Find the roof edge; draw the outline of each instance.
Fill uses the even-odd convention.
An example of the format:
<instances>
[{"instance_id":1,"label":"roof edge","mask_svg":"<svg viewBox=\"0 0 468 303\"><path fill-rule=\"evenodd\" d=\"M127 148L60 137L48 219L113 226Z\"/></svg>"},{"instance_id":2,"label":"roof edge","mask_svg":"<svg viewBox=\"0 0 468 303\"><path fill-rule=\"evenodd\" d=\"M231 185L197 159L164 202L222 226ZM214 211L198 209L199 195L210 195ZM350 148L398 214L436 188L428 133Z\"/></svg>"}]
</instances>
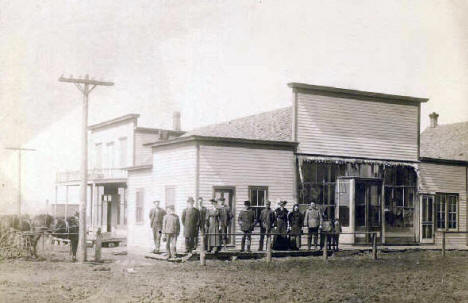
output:
<instances>
[{"instance_id":1,"label":"roof edge","mask_svg":"<svg viewBox=\"0 0 468 303\"><path fill-rule=\"evenodd\" d=\"M125 170L129 171L133 171L146 169L150 169L154 166L152 164L148 164L146 165L140 165L128 167L125 168Z\"/></svg>"},{"instance_id":2,"label":"roof edge","mask_svg":"<svg viewBox=\"0 0 468 303\"><path fill-rule=\"evenodd\" d=\"M89 131L90 130L94 130L108 126L118 123L123 122L129 120L135 120L139 118L141 116L138 114L128 114L121 116L108 120L95 124L88 126Z\"/></svg>"},{"instance_id":3,"label":"roof edge","mask_svg":"<svg viewBox=\"0 0 468 303\"><path fill-rule=\"evenodd\" d=\"M424 157L420 157L421 162L437 163L442 164L450 164L455 165L468 166L468 161L463 160L447 159L438 158Z\"/></svg>"},{"instance_id":4,"label":"roof edge","mask_svg":"<svg viewBox=\"0 0 468 303\"><path fill-rule=\"evenodd\" d=\"M224 137L206 136L193 135L185 137L179 137L171 140L158 142L151 145L154 149L154 147L164 146L182 143L194 141L208 141L212 142L233 143L238 143L258 145L282 146L285 147L297 147L298 142L290 141L280 141L266 140L254 139L238 138Z\"/></svg>"},{"instance_id":5,"label":"roof edge","mask_svg":"<svg viewBox=\"0 0 468 303\"><path fill-rule=\"evenodd\" d=\"M307 84L305 83L292 82L287 84L289 87L295 89L301 89L325 93L332 93L350 96L367 97L372 97L392 101L403 101L415 103L423 103L428 101L428 98L423 98L407 96L389 94L363 91L353 89L335 88L337 87L324 86Z\"/></svg>"}]
</instances>

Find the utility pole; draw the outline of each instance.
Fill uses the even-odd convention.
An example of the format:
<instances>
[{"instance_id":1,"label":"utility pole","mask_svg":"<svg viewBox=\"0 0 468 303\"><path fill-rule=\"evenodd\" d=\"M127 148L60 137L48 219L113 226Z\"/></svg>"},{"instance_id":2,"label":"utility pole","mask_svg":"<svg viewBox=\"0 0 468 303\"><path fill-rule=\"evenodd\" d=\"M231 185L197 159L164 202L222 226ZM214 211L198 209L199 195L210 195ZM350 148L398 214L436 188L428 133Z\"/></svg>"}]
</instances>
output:
<instances>
[{"instance_id":1,"label":"utility pole","mask_svg":"<svg viewBox=\"0 0 468 303\"><path fill-rule=\"evenodd\" d=\"M22 172L22 156L21 158L22 151L35 151L35 149L24 148L16 147L8 147L5 149L10 150L14 150L18 152L18 192L17 211L18 217L20 217L22 212L21 210L22 208L22 180L21 176Z\"/></svg>"},{"instance_id":2,"label":"utility pole","mask_svg":"<svg viewBox=\"0 0 468 303\"><path fill-rule=\"evenodd\" d=\"M87 193L87 181L88 177L87 166L87 156L88 112L88 97L92 90L97 86L113 86L114 82L106 82L93 80L87 75L83 78L73 78L72 74L69 78L63 77L63 74L59 79L60 82L66 82L73 83L80 91L83 95L82 114L82 142L81 169L80 196L79 229L79 236L78 251L77 253L79 262L85 262L87 258L86 231L87 227L86 223Z\"/></svg>"}]
</instances>

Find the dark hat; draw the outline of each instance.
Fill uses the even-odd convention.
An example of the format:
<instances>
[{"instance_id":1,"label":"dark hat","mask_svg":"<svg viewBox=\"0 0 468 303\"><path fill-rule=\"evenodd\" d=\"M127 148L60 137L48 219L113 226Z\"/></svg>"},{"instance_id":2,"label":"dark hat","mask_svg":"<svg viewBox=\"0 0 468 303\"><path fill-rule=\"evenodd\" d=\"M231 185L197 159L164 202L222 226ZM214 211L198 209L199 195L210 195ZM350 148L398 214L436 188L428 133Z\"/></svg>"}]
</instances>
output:
<instances>
[{"instance_id":1,"label":"dark hat","mask_svg":"<svg viewBox=\"0 0 468 303\"><path fill-rule=\"evenodd\" d=\"M175 207L172 205L170 205L166 207L168 209L175 210Z\"/></svg>"},{"instance_id":2,"label":"dark hat","mask_svg":"<svg viewBox=\"0 0 468 303\"><path fill-rule=\"evenodd\" d=\"M188 203L194 203L194 201L193 197L189 197L187 200Z\"/></svg>"},{"instance_id":3,"label":"dark hat","mask_svg":"<svg viewBox=\"0 0 468 303\"><path fill-rule=\"evenodd\" d=\"M246 200L245 202L244 200L244 205L246 206L250 206L251 205L250 201Z\"/></svg>"},{"instance_id":4,"label":"dark hat","mask_svg":"<svg viewBox=\"0 0 468 303\"><path fill-rule=\"evenodd\" d=\"M218 198L219 201L225 201L225 198L223 197Z\"/></svg>"},{"instance_id":5,"label":"dark hat","mask_svg":"<svg viewBox=\"0 0 468 303\"><path fill-rule=\"evenodd\" d=\"M218 202L214 199L213 199L208 200L212 203L216 203Z\"/></svg>"},{"instance_id":6,"label":"dark hat","mask_svg":"<svg viewBox=\"0 0 468 303\"><path fill-rule=\"evenodd\" d=\"M283 206L287 204L287 201L280 201L279 204L281 206Z\"/></svg>"},{"instance_id":7,"label":"dark hat","mask_svg":"<svg viewBox=\"0 0 468 303\"><path fill-rule=\"evenodd\" d=\"M271 201L269 200L268 200L264 203L267 205L271 205Z\"/></svg>"},{"instance_id":8,"label":"dark hat","mask_svg":"<svg viewBox=\"0 0 468 303\"><path fill-rule=\"evenodd\" d=\"M156 203L160 203L160 201L159 200L155 200L154 199L153 204Z\"/></svg>"}]
</instances>

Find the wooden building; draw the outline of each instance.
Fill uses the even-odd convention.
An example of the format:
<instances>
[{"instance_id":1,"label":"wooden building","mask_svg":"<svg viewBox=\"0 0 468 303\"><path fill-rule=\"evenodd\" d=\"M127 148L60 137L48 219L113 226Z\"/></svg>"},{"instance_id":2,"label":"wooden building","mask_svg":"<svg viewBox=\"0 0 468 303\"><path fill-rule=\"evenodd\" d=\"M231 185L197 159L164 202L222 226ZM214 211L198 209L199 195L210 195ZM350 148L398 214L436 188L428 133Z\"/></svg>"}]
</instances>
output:
<instances>
[{"instance_id":1,"label":"wooden building","mask_svg":"<svg viewBox=\"0 0 468 303\"><path fill-rule=\"evenodd\" d=\"M176 116L174 130L142 129L136 126L136 116L122 117L90 127L94 149L100 151L98 145L108 146L124 137L128 138L127 162L120 162L119 169L128 166L121 181L110 178L90 179L93 196L89 213L94 226L110 226L111 231L120 224L107 218L121 214L128 235L127 240L129 248L149 250L153 244L148 215L154 200L160 200L163 207L173 205L180 216L188 197L203 197L207 208L211 198L224 197L236 216L229 231L238 232L237 216L245 200L250 200L258 215L267 200L273 201L273 208L279 200L288 200L288 210L297 202L303 211L312 201L319 205L329 219L339 218L345 232L378 231L380 243L399 244L439 243L442 231L467 231L467 136L468 123L452 126L432 124L430 128L420 133L420 118L421 106L427 99L295 83L289 83L292 93L291 106L185 132L180 131L180 116ZM368 242L370 238L362 234L341 236L341 242L356 244ZM449 244L467 245L467 237L463 234L450 234ZM240 238L230 237L230 245L240 245ZM93 167L116 167L110 164ZM110 205L106 198L108 192L111 196ZM182 235L177 244L183 246ZM94 161L99 162L99 151Z\"/></svg>"}]
</instances>

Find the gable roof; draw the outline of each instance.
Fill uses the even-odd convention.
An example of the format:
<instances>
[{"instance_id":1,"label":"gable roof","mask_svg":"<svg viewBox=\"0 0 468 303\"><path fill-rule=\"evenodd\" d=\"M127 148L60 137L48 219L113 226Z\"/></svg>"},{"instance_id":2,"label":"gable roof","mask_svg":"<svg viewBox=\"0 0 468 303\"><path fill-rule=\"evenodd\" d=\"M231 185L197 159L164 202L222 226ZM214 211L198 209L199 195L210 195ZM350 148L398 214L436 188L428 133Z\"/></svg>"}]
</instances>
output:
<instances>
[{"instance_id":1,"label":"gable roof","mask_svg":"<svg viewBox=\"0 0 468 303\"><path fill-rule=\"evenodd\" d=\"M119 123L125 122L130 120L134 120L138 119L140 115L138 114L132 114L134 113L125 115L95 124L87 126L89 130L94 130L113 125Z\"/></svg>"},{"instance_id":2,"label":"gable roof","mask_svg":"<svg viewBox=\"0 0 468 303\"><path fill-rule=\"evenodd\" d=\"M236 138L256 140L283 141L292 141L292 106L249 116L221 123L211 125L195 129L186 133L182 136L198 136L215 137Z\"/></svg>"},{"instance_id":3,"label":"gable roof","mask_svg":"<svg viewBox=\"0 0 468 303\"><path fill-rule=\"evenodd\" d=\"M420 153L421 157L441 159L454 160L468 161L468 121L464 122L450 124L440 125L434 127L428 127L422 132L420 137L421 147Z\"/></svg>"}]
</instances>

